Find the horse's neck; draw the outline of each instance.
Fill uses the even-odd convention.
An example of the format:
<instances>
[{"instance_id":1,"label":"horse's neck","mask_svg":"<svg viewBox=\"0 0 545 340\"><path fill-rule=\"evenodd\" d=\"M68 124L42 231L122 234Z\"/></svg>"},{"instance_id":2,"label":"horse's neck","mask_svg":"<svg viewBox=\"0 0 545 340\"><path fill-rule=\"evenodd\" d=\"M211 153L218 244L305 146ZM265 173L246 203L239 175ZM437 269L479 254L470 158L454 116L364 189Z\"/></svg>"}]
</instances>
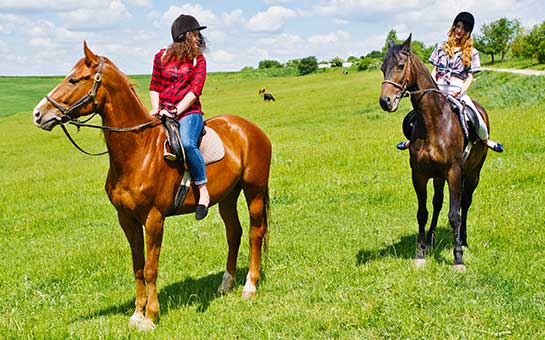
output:
<instances>
[{"instance_id":1,"label":"horse's neck","mask_svg":"<svg viewBox=\"0 0 545 340\"><path fill-rule=\"evenodd\" d=\"M102 116L104 126L120 128L131 128L148 122L153 119L149 114L145 107L129 85L124 83L113 91L109 91L109 97L103 109ZM118 167L122 167L130 159L141 157L149 152L149 149L155 146L153 142L157 137L158 129L146 127L140 130L125 132L117 132L105 131L104 134L110 157L111 166Z\"/></svg>"},{"instance_id":2,"label":"horse's neck","mask_svg":"<svg viewBox=\"0 0 545 340\"><path fill-rule=\"evenodd\" d=\"M446 128L445 120L449 118L442 110L441 95L435 92L426 92L426 90L433 89L438 89L428 69L420 62L417 62L411 71L412 72L411 77L415 80L413 84L413 91L423 91L411 97L411 100L413 107L417 113L416 117L418 124L428 136L433 135Z\"/></svg>"}]
</instances>

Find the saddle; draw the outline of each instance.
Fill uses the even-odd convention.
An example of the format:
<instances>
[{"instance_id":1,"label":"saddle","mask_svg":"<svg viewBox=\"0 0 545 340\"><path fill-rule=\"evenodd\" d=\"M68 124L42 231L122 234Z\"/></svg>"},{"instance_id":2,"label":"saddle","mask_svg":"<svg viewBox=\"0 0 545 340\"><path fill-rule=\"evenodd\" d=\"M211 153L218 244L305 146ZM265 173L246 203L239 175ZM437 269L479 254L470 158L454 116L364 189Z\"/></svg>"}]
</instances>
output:
<instances>
[{"instance_id":1,"label":"saddle","mask_svg":"<svg viewBox=\"0 0 545 340\"><path fill-rule=\"evenodd\" d=\"M478 120L477 113L470 107L456 98L449 95L447 98L452 110L458 117L464 136L464 145L467 145L470 141L473 142L478 140L477 129L479 125ZM410 141L416 117L416 111L412 109L404 118L402 125L402 129L405 136Z\"/></svg>"},{"instance_id":2,"label":"saddle","mask_svg":"<svg viewBox=\"0 0 545 340\"><path fill-rule=\"evenodd\" d=\"M166 216L173 215L183 202L188 193L191 182L191 178L187 164L179 132L179 122L175 119L170 117L162 116L161 119L167 135L165 142L165 152L164 157L167 162L172 162L183 168L183 176L180 185L177 190L174 202ZM223 158L225 153L223 144L217 133L211 128L205 125L197 143L206 165L217 162Z\"/></svg>"}]
</instances>

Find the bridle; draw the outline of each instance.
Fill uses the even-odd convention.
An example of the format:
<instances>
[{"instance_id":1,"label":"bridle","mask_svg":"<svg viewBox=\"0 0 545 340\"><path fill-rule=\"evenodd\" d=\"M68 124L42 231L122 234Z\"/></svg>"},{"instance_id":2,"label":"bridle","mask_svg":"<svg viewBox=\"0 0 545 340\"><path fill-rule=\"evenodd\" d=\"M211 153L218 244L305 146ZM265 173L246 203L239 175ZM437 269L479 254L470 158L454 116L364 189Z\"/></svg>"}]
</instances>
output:
<instances>
[{"instance_id":1,"label":"bridle","mask_svg":"<svg viewBox=\"0 0 545 340\"><path fill-rule=\"evenodd\" d=\"M408 61L404 69L403 79L402 84L400 84L391 80L384 80L380 85L388 84L393 86L400 90L398 94L395 96L394 100L400 100L404 97L410 97L416 94L422 94L418 100L422 99L425 94L433 92L440 94L444 96L443 92L436 88L430 88L412 91L407 90L409 80L410 70L412 64L411 59L409 53L407 60Z\"/></svg>"},{"instance_id":2,"label":"bridle","mask_svg":"<svg viewBox=\"0 0 545 340\"><path fill-rule=\"evenodd\" d=\"M79 132L80 127L87 127L116 132L126 132L139 130L150 126L160 121L154 119L142 124L136 126L125 128L121 128L98 125L86 124L89 121L97 114L98 103L96 100L96 95L102 81L102 73L104 65L104 57L100 57L100 60L97 71L94 76L94 81L92 87L87 94L70 106L64 106L52 98L48 95L45 97L55 108L61 112L61 115L56 118L59 122L63 130L67 137L78 150L88 155L95 156L103 155L109 153L106 151L99 153L90 153L82 149L73 139L66 128L65 124L71 124L77 126ZM93 113L91 117L82 122L78 121L74 114L78 113L79 109L90 102L93 102Z\"/></svg>"}]
</instances>

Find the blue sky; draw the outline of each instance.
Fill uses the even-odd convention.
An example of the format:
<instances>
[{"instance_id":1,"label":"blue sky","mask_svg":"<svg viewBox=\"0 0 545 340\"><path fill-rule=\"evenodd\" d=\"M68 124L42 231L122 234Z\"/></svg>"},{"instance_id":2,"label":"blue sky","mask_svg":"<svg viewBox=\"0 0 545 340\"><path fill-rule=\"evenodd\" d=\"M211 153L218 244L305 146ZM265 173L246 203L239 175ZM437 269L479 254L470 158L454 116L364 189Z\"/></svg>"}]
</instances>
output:
<instances>
[{"instance_id":1,"label":"blue sky","mask_svg":"<svg viewBox=\"0 0 545 340\"><path fill-rule=\"evenodd\" d=\"M196 2L136 0L0 0L0 75L65 75L82 56L82 41L86 40L92 50L111 59L120 69L129 74L149 74L154 53L171 42L170 25L179 14L192 14L208 29L203 32L209 41L208 71L237 71L246 66L256 67L260 60L273 59L285 62L291 59L314 56L321 60L328 60L336 56L346 59L350 55L360 56L381 48L390 29L395 29L401 39L413 32L413 38L431 45L444 39L454 16L461 10L472 12L477 18L476 32L482 24L491 22L503 17L520 20L526 28L545 21L545 1L541 0L348 0L311 0L200 1Z\"/></svg>"}]
</instances>

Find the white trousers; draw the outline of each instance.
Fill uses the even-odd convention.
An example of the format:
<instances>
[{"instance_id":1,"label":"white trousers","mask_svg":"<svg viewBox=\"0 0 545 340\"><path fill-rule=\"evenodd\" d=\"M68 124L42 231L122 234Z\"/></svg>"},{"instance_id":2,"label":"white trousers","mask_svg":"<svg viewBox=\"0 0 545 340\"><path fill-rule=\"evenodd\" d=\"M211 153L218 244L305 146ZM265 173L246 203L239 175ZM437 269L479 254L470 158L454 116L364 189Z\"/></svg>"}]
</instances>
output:
<instances>
[{"instance_id":1,"label":"white trousers","mask_svg":"<svg viewBox=\"0 0 545 340\"><path fill-rule=\"evenodd\" d=\"M488 131L485 123L481 115L473 102L466 92L464 92L457 96L460 101L464 102L466 106L470 106L476 114L478 118L478 123L479 125L477 131L478 136L481 140L485 140L489 138ZM464 81L460 79L455 77L451 77L450 85L445 82L441 78L437 83L439 89L444 93L452 95L456 92L460 90L464 82Z\"/></svg>"}]
</instances>

